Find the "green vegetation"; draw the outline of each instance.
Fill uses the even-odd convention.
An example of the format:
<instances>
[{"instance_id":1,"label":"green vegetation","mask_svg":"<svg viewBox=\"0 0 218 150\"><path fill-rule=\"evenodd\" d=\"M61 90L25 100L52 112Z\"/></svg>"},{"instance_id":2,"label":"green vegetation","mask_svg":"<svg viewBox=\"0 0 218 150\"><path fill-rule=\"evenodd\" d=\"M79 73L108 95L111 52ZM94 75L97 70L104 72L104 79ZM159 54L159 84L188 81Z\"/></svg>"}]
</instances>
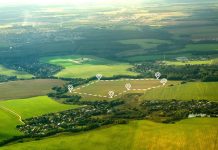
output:
<instances>
[{"instance_id":1,"label":"green vegetation","mask_svg":"<svg viewBox=\"0 0 218 150\"><path fill-rule=\"evenodd\" d=\"M201 51L214 50L218 50L218 44L190 44L186 46L183 50L184 51L189 51L194 50Z\"/></svg>"},{"instance_id":2,"label":"green vegetation","mask_svg":"<svg viewBox=\"0 0 218 150\"><path fill-rule=\"evenodd\" d=\"M62 86L65 82L61 80L51 79L36 79L32 80L27 80L13 81L2 83L0 85L0 89L1 93L0 96L0 100L14 99L17 98L26 98L36 96L46 95L48 93L52 91L52 87L57 86Z\"/></svg>"},{"instance_id":3,"label":"green vegetation","mask_svg":"<svg viewBox=\"0 0 218 150\"><path fill-rule=\"evenodd\" d=\"M195 119L188 119L178 122L174 124L166 124L156 123L149 121L141 120L143 121L132 121L128 124L124 125L118 125L110 127L104 127L100 129L95 130L77 134L71 134L67 133L43 139L39 141L33 141L21 143L14 144L10 145L0 148L2 150L13 150L16 146L16 150L20 150L25 149L32 150L45 149L49 150L70 149L68 150L76 149L85 150L89 149L102 150L111 150L115 149L124 150L141 150L148 149L157 150L162 149L166 150L175 149L188 149L192 150L197 149L201 150L208 149L218 149L216 144L217 140L218 120L217 118L197 118Z\"/></svg>"},{"instance_id":4,"label":"green vegetation","mask_svg":"<svg viewBox=\"0 0 218 150\"><path fill-rule=\"evenodd\" d=\"M141 100L173 100L171 99L180 100L206 100L217 101L218 93L214 91L218 88L218 82L189 82L189 83L173 86L171 88L171 86L164 88L159 89L155 89L151 91L146 92L141 98Z\"/></svg>"},{"instance_id":5,"label":"green vegetation","mask_svg":"<svg viewBox=\"0 0 218 150\"><path fill-rule=\"evenodd\" d=\"M32 78L34 76L25 72L15 71L17 70L8 69L4 67L1 65L0 66L0 75L15 76L17 76L17 78L28 79L28 78Z\"/></svg>"},{"instance_id":6,"label":"green vegetation","mask_svg":"<svg viewBox=\"0 0 218 150\"><path fill-rule=\"evenodd\" d=\"M94 76L98 73L99 73L106 77L110 77L116 75L138 75L138 74L127 70L132 67L132 66L126 63L122 63L105 59L92 56L79 56L77 55L75 56L71 55L73 56L54 57L50 57L42 59L42 62L50 63L55 65L59 65L65 68L54 76L61 77L88 78Z\"/></svg>"},{"instance_id":7,"label":"green vegetation","mask_svg":"<svg viewBox=\"0 0 218 150\"><path fill-rule=\"evenodd\" d=\"M179 61L164 61L163 63L167 65L189 65L187 64L194 65L204 65L202 64L207 65L208 65L216 63L216 60L192 60L190 61L185 62Z\"/></svg>"},{"instance_id":8,"label":"green vegetation","mask_svg":"<svg viewBox=\"0 0 218 150\"><path fill-rule=\"evenodd\" d=\"M17 135L21 135L21 134L15 127L21 123L17 117L12 113L6 110L1 108L2 107L7 108L7 109L16 113L21 116L22 119L38 116L49 113L61 111L71 109L78 107L79 106L73 105L69 105L61 104L51 99L46 96L39 96L41 97L36 97L25 99L17 99L5 101L1 101L0 104L0 116L1 114L0 120L1 124L0 125L0 136L0 141L3 140L10 138Z\"/></svg>"},{"instance_id":9,"label":"green vegetation","mask_svg":"<svg viewBox=\"0 0 218 150\"><path fill-rule=\"evenodd\" d=\"M114 90L114 95L116 95L119 97L122 95L127 94L122 92L125 91L128 93L143 93L146 91L142 89L146 89L156 87L160 88L162 87L157 87L162 85L159 80L152 79L150 80L134 80L124 79L122 80L109 81L105 81L101 80L100 82L96 82L93 84L88 85L90 86L80 87L79 87L80 89L74 91L78 93L76 93L74 94L82 93L81 96L82 96L82 100L89 100L87 101L94 100L101 100L103 99L108 100L112 100L116 98L118 97L110 98L109 97L108 92L112 90L113 92ZM131 90L128 91L125 87L126 82L131 84ZM166 86L170 84L175 84L179 83L177 82L169 81ZM86 94L82 94L85 93L92 94L92 96ZM102 96L107 96L105 97L99 97L99 95ZM98 96L93 96L93 95L97 95ZM121 93L123 94L120 94Z\"/></svg>"},{"instance_id":10,"label":"green vegetation","mask_svg":"<svg viewBox=\"0 0 218 150\"><path fill-rule=\"evenodd\" d=\"M49 113L56 112L64 110L76 108L78 106L73 105L69 105L61 104L51 99L46 96L38 96L40 97L35 97L24 99L17 99L5 101L1 101L0 104L0 105L5 107L9 109L14 111L24 118L28 118L36 116L38 116Z\"/></svg>"},{"instance_id":11,"label":"green vegetation","mask_svg":"<svg viewBox=\"0 0 218 150\"><path fill-rule=\"evenodd\" d=\"M14 136L22 135L23 134L16 129L16 125L20 124L20 123L17 118L17 117L5 111L0 108L0 123L1 121L0 126L0 143L3 140L10 138Z\"/></svg>"},{"instance_id":12,"label":"green vegetation","mask_svg":"<svg viewBox=\"0 0 218 150\"><path fill-rule=\"evenodd\" d=\"M135 44L139 46L144 49L147 49L154 48L159 45L162 44L169 44L172 42L164 40L152 39L131 39L129 40L123 40L119 41L120 43L125 44Z\"/></svg>"}]
</instances>

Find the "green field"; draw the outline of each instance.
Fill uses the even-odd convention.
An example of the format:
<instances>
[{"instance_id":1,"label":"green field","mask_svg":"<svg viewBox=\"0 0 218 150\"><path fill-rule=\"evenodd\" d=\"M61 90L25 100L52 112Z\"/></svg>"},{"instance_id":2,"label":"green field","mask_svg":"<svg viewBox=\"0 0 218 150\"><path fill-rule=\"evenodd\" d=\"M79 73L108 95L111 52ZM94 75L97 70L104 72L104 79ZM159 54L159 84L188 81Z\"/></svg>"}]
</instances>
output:
<instances>
[{"instance_id":1,"label":"green field","mask_svg":"<svg viewBox=\"0 0 218 150\"><path fill-rule=\"evenodd\" d=\"M185 49L182 50L186 51L195 50L201 51L208 50L218 50L218 44L191 44L187 45Z\"/></svg>"},{"instance_id":2,"label":"green field","mask_svg":"<svg viewBox=\"0 0 218 150\"><path fill-rule=\"evenodd\" d=\"M216 92L215 92L218 87L218 82L189 82L189 83L177 85L175 86L158 89L155 89L151 91L149 91L144 95L141 98L141 100L170 100L174 99L179 100L193 100L191 99L198 100L206 100L217 101L218 93Z\"/></svg>"},{"instance_id":3,"label":"green field","mask_svg":"<svg viewBox=\"0 0 218 150\"><path fill-rule=\"evenodd\" d=\"M23 133L21 133L17 130L16 129L16 125L20 124L20 123L17 118L17 117L7 112L4 112L6 111L0 109L0 123L1 121L0 126L0 143L3 140L10 138L17 135L21 135Z\"/></svg>"},{"instance_id":4,"label":"green field","mask_svg":"<svg viewBox=\"0 0 218 150\"><path fill-rule=\"evenodd\" d=\"M110 127L104 127L100 129L95 130L82 133L74 134L63 134L43 139L44 140L27 142L10 145L0 148L2 150L12 150L16 148L16 150L24 150L22 149L35 150L43 149L50 150L86 150L90 149L101 150L146 150L144 149L153 150L174 150L178 149L187 150L214 150L218 148L217 142L218 138L218 118L197 118L195 119L188 119L178 122L175 124L162 124L144 120L142 121L132 121L126 125L118 125Z\"/></svg>"},{"instance_id":5,"label":"green field","mask_svg":"<svg viewBox=\"0 0 218 150\"><path fill-rule=\"evenodd\" d=\"M25 72L20 72L15 70L9 69L6 68L1 65L0 66L0 75L15 76L17 76L17 78L28 79L28 78L32 78L34 76Z\"/></svg>"},{"instance_id":6,"label":"green field","mask_svg":"<svg viewBox=\"0 0 218 150\"><path fill-rule=\"evenodd\" d=\"M82 96L82 100L101 100L103 99L108 100L112 100L123 95L127 93L145 93L150 90L152 90L153 87L158 89L160 88L164 88L160 82L160 80L152 79L123 79L119 80L102 80L94 82L89 82L91 83L76 88L74 92L78 92L72 94L78 94ZM113 90L114 94L113 98L109 98L108 92ZM173 81L169 81L165 86L166 86L170 84L178 84L178 82ZM131 86L130 90L127 90L125 86L128 82L129 84L130 82ZM88 95L91 94L93 95Z\"/></svg>"},{"instance_id":7,"label":"green field","mask_svg":"<svg viewBox=\"0 0 218 150\"><path fill-rule=\"evenodd\" d=\"M20 134L16 129L16 125L20 124L22 122L19 122L19 118L12 113L8 111L1 108L2 107L6 108L16 113L22 117L22 119L24 119L45 114L50 113L71 109L78 107L79 106L73 105L69 105L61 104L51 99L46 96L38 96L40 97L36 97L25 99L17 99L5 101L1 101L0 104L0 123L1 121L0 128L0 135L3 135L0 137L0 141Z\"/></svg>"},{"instance_id":8,"label":"green field","mask_svg":"<svg viewBox=\"0 0 218 150\"><path fill-rule=\"evenodd\" d=\"M191 60L186 62L178 61L164 61L163 63L167 65L177 65L178 66L190 64L191 65L204 65L202 64L207 65L217 64L218 63L218 59L210 59L208 60Z\"/></svg>"},{"instance_id":9,"label":"green field","mask_svg":"<svg viewBox=\"0 0 218 150\"><path fill-rule=\"evenodd\" d=\"M0 104L0 106L3 106L14 111L20 115L25 119L26 118L31 118L29 117L37 116L53 112L56 112L64 110L71 109L76 107L78 106L71 105L67 105L59 103L46 96L38 96L40 97L35 97L24 99L17 99L5 101L1 101Z\"/></svg>"},{"instance_id":10,"label":"green field","mask_svg":"<svg viewBox=\"0 0 218 150\"><path fill-rule=\"evenodd\" d=\"M65 69L55 75L55 76L59 77L63 77L82 78L88 78L94 76L99 73L106 77L110 77L114 75L138 75L137 73L131 72L127 70L132 67L132 66L126 63L122 63L92 56L81 56L75 55L77 56L71 55L73 56L53 57L44 58L40 61L53 64L61 66L63 66Z\"/></svg>"},{"instance_id":11,"label":"green field","mask_svg":"<svg viewBox=\"0 0 218 150\"><path fill-rule=\"evenodd\" d=\"M13 81L2 83L0 85L0 92L1 90L0 99L1 100L13 99L18 98L26 98L30 97L37 96L45 95L51 91L52 87L57 86L62 86L65 82L61 80L51 79L37 79L33 80L27 80Z\"/></svg>"}]
</instances>

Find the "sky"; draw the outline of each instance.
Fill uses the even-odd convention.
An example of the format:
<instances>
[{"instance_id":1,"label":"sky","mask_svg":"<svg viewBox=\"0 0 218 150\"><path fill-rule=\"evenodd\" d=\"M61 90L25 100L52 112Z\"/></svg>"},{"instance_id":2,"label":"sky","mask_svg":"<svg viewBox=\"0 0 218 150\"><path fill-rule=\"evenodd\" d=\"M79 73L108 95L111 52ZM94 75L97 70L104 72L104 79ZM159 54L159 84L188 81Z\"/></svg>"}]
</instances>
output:
<instances>
[{"instance_id":1,"label":"sky","mask_svg":"<svg viewBox=\"0 0 218 150\"><path fill-rule=\"evenodd\" d=\"M49 5L53 4L54 5L67 4L67 5L71 4L75 4L79 5L84 4L94 4L92 3L99 4L104 4L115 3L113 4L120 3L136 3L140 1L143 1L141 0L0 0L0 5L26 5L30 4L43 5Z\"/></svg>"}]
</instances>

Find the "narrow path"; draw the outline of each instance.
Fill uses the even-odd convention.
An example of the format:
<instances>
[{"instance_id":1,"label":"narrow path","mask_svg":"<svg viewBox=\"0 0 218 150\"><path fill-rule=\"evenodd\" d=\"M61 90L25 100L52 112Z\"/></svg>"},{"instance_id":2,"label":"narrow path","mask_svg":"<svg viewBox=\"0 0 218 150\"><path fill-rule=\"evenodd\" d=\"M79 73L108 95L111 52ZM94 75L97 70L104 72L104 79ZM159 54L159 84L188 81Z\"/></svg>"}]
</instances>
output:
<instances>
[{"instance_id":1,"label":"narrow path","mask_svg":"<svg viewBox=\"0 0 218 150\"><path fill-rule=\"evenodd\" d=\"M3 106L0 106L0 110L1 109L8 112L13 115L17 117L22 124L26 124L22 121L22 117L18 114L12 110L9 109Z\"/></svg>"}]
</instances>

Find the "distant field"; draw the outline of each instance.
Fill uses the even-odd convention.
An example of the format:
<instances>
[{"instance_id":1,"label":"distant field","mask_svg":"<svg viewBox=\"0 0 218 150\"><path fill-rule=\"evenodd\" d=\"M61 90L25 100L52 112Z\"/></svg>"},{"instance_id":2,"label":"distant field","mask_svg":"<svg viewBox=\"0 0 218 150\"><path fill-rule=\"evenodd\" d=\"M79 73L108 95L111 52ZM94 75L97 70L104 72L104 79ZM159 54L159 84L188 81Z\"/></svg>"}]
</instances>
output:
<instances>
[{"instance_id":1,"label":"distant field","mask_svg":"<svg viewBox=\"0 0 218 150\"><path fill-rule=\"evenodd\" d=\"M184 51L195 50L201 51L202 50L206 50L204 51L209 50L218 50L218 44L189 44L189 46L188 44L184 50L183 48Z\"/></svg>"},{"instance_id":2,"label":"distant field","mask_svg":"<svg viewBox=\"0 0 218 150\"><path fill-rule=\"evenodd\" d=\"M206 64L204 65L218 64L218 59L211 59L209 60L193 60L185 62L179 61L164 61L164 64L169 65L188 65L186 64L195 65L199 65Z\"/></svg>"},{"instance_id":3,"label":"distant field","mask_svg":"<svg viewBox=\"0 0 218 150\"><path fill-rule=\"evenodd\" d=\"M81 95L83 100L101 100L103 99L108 100L112 100L123 95L127 93L145 93L150 90L153 90L153 88L158 88L156 89L163 88L164 88L160 82L160 80L152 79L143 79L138 80L132 79L133 80L126 79L122 79L120 80L103 80L95 82L92 82L86 85L81 86L75 89L74 93L73 94ZM178 84L178 82L173 81L169 81L165 86L169 85L170 84ZM128 83L132 84L130 90L126 90L128 89L124 86ZM114 94L113 98L110 98L108 92L113 90Z\"/></svg>"},{"instance_id":4,"label":"distant field","mask_svg":"<svg viewBox=\"0 0 218 150\"><path fill-rule=\"evenodd\" d=\"M213 150L218 149L217 141L218 125L218 118L197 118L195 119L188 119L178 122L175 124L162 124L144 120L142 121L132 121L126 125L117 125L109 127L104 127L100 129L95 130L76 134L63 134L56 136L37 141L27 142L10 145L0 148L0 150L14 150L16 147L16 150L21 150L25 149L32 150L44 149L49 150L58 150L62 149L77 150L86 150L90 149L101 150L146 150L144 149L153 150L174 150L178 149L185 150Z\"/></svg>"},{"instance_id":5,"label":"distant field","mask_svg":"<svg viewBox=\"0 0 218 150\"><path fill-rule=\"evenodd\" d=\"M46 58L42 59L43 62L49 63L57 65L63 66L65 69L55 75L58 77L65 77L84 78L88 78L94 76L99 73L106 77L110 77L114 75L137 75L137 73L131 72L127 70L132 67L132 66L126 63L122 63L105 59L92 56L77 56L79 55L73 56L54 57Z\"/></svg>"},{"instance_id":6,"label":"distant field","mask_svg":"<svg viewBox=\"0 0 218 150\"><path fill-rule=\"evenodd\" d=\"M17 98L24 98L36 96L45 95L50 92L52 87L57 86L62 86L65 82L61 80L51 79L37 79L33 80L27 80L13 81L2 83L0 85L0 100L14 99Z\"/></svg>"},{"instance_id":7,"label":"distant field","mask_svg":"<svg viewBox=\"0 0 218 150\"><path fill-rule=\"evenodd\" d=\"M132 39L128 40L123 40L119 41L120 43L125 44L135 44L139 46L144 49L154 48L155 47L161 44L168 43L172 43L169 41L164 40L152 39Z\"/></svg>"},{"instance_id":8,"label":"distant field","mask_svg":"<svg viewBox=\"0 0 218 150\"><path fill-rule=\"evenodd\" d=\"M216 38L217 36L218 31L217 33L217 31L218 27L213 25L206 25L202 26L196 25L190 25L192 26L182 27L178 26L178 27L174 29L170 29L170 32L174 34L180 34L178 35L187 34L191 35L192 38L196 39L203 38L201 39ZM192 22L191 20L190 22Z\"/></svg>"},{"instance_id":9,"label":"distant field","mask_svg":"<svg viewBox=\"0 0 218 150\"><path fill-rule=\"evenodd\" d=\"M0 66L0 75L15 76L17 76L17 78L25 78L23 79L31 78L34 76L32 75L24 72L20 72L15 70L8 69L4 67L1 65Z\"/></svg>"},{"instance_id":10,"label":"distant field","mask_svg":"<svg viewBox=\"0 0 218 150\"><path fill-rule=\"evenodd\" d=\"M46 96L38 96L40 97L36 97L25 99L17 99L5 101L0 101L0 106L11 110L16 113L22 117L22 119L38 116L49 113L61 111L78 107L79 106L73 105L67 105L61 104L51 99ZM0 108L0 123L1 121L0 128L0 136L0 141L20 134L16 129L16 125L20 124L19 119L14 115L9 112L4 110Z\"/></svg>"},{"instance_id":11,"label":"distant field","mask_svg":"<svg viewBox=\"0 0 218 150\"><path fill-rule=\"evenodd\" d=\"M170 87L163 88L159 89L155 89L151 91L149 91L144 95L141 98L141 100L170 100L174 99L179 100L190 100L194 99L195 100L206 100L217 101L218 93L216 92L215 92L218 87L218 82L189 82L189 83L178 85Z\"/></svg>"}]
</instances>

